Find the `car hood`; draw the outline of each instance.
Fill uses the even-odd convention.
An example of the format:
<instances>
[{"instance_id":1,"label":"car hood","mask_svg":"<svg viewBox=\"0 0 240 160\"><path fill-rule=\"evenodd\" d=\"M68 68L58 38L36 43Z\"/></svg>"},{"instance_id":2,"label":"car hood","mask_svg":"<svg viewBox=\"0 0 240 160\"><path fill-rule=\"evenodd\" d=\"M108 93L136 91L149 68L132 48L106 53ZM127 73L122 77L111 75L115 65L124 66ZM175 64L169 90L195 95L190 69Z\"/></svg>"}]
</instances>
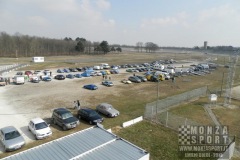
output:
<instances>
[{"instance_id":1,"label":"car hood","mask_svg":"<svg viewBox=\"0 0 240 160\"><path fill-rule=\"evenodd\" d=\"M71 117L63 120L64 122L64 123L68 124L66 123L71 123L76 122L79 120L75 117Z\"/></svg>"},{"instance_id":2,"label":"car hood","mask_svg":"<svg viewBox=\"0 0 240 160\"><path fill-rule=\"evenodd\" d=\"M36 130L36 133L41 134L45 134L51 132L52 132L50 128L48 127L38 130Z\"/></svg>"},{"instance_id":3,"label":"car hood","mask_svg":"<svg viewBox=\"0 0 240 160\"><path fill-rule=\"evenodd\" d=\"M21 136L18 137L10 140L6 140L4 143L7 148L10 147L12 147L25 144L25 141L23 137Z\"/></svg>"},{"instance_id":4,"label":"car hood","mask_svg":"<svg viewBox=\"0 0 240 160\"><path fill-rule=\"evenodd\" d=\"M111 110L107 110L110 114L114 114L118 113L119 115L119 111L115 109L109 109Z\"/></svg>"}]
</instances>

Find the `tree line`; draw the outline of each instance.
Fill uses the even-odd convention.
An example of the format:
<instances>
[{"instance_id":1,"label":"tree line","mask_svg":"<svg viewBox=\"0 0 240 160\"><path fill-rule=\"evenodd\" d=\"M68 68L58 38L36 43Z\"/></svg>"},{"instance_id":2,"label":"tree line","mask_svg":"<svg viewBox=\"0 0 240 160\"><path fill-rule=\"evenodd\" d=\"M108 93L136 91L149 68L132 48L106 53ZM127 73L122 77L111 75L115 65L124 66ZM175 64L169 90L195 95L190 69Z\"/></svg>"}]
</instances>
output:
<instances>
[{"instance_id":1,"label":"tree line","mask_svg":"<svg viewBox=\"0 0 240 160\"><path fill-rule=\"evenodd\" d=\"M52 56L69 55L92 54L106 54L110 52L114 52L118 53L123 51L119 44L118 46L113 46L109 45L107 41L97 42L92 42L83 38L79 38L79 37L74 40L70 38L66 37L63 39L53 39L42 37L31 36L27 35L23 35L19 33L13 34L15 35L10 35L4 32L0 32L0 56L3 57L21 57L44 56Z\"/></svg>"}]
</instances>

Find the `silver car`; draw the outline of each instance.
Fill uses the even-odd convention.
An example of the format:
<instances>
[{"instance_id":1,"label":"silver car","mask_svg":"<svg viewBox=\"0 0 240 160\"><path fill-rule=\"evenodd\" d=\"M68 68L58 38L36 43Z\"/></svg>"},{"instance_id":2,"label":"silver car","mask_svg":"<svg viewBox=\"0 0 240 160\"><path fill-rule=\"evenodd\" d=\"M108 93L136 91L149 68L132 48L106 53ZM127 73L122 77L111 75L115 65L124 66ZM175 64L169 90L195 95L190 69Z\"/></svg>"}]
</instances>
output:
<instances>
[{"instance_id":1,"label":"silver car","mask_svg":"<svg viewBox=\"0 0 240 160\"><path fill-rule=\"evenodd\" d=\"M120 112L114 108L113 107L111 104L106 103L103 103L99 104L96 108L97 112L99 112L109 117L115 117L121 114L120 113Z\"/></svg>"},{"instance_id":2,"label":"silver car","mask_svg":"<svg viewBox=\"0 0 240 160\"><path fill-rule=\"evenodd\" d=\"M23 146L25 145L25 141L24 139L15 127L11 126L6 126L8 127L1 128L0 133L0 140L3 145L5 151L13 151L19 149Z\"/></svg>"}]
</instances>

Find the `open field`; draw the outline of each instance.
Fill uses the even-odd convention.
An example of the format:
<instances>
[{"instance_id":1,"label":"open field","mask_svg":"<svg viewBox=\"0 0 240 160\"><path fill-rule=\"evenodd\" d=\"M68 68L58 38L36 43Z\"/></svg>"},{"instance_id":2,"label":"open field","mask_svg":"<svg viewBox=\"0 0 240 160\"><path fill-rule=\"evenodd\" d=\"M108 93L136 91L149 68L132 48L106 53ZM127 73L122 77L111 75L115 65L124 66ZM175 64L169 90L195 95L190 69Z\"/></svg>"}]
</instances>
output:
<instances>
[{"instance_id":1,"label":"open field","mask_svg":"<svg viewBox=\"0 0 240 160\"><path fill-rule=\"evenodd\" d=\"M117 134L151 153L151 159L155 160L160 157L164 159L176 159L177 145L177 134L173 131L145 121L126 129L121 129L121 124L126 121L143 115L145 108L145 104L156 100L157 96L157 83L152 82L148 82L137 84L131 84L127 85L120 83L121 79L126 78L133 73L126 73L123 69L119 75L110 75L115 86L108 88L101 85L102 77L96 77L59 81L55 80L49 83L40 82L39 84L28 83L20 86L10 85L5 87L5 91L3 97L7 104L13 108L16 114L22 115L27 120L38 116L48 120L51 116L51 109L59 107L67 107L76 115L76 111L72 109L73 105L73 101L79 99L82 106L94 108L97 104L104 102L108 102L121 112L121 116L114 118L105 118L103 124L106 129L111 128ZM207 59L209 55L199 54L166 54L124 53L122 54L113 54L101 56L83 56L67 57L46 57L44 63L33 63L28 67L21 69L26 70L37 70L50 69L56 71L57 68L79 67L88 66L105 62L111 64L140 63L163 59L168 59L185 60L192 60L201 61ZM223 72L227 73L228 69L220 66L217 70L205 76L197 76L177 77L175 87L171 81L166 81L160 82L160 99L196 88L207 85L209 86L209 90L214 90L217 88L225 87L225 83L221 83L227 79L223 76ZM203 117L204 111L200 106L207 101L206 98L198 100L197 104L185 105L172 110L173 113L199 122L205 124L210 124L209 119ZM47 139L36 142L31 134L26 134L26 136L33 141L19 151L8 153L4 153L0 154L0 158L46 142L83 129L90 126L86 123L81 121L81 124L75 129L63 132L58 126L51 125L53 132L53 136ZM234 120L230 121L227 125L236 125L240 119L236 114L237 112L218 109L216 112L224 122L225 112L229 116L235 115ZM21 63L29 63L29 58L19 58L18 60L14 59L1 59L0 64ZM82 86L87 83L94 83L99 86L99 90L91 91L82 89ZM224 65L224 58L218 56L218 61ZM22 124L21 132L25 132L27 124ZM239 73L237 73L235 84L239 84ZM219 104L224 100L220 99ZM144 132L143 135L138 133Z\"/></svg>"}]
</instances>

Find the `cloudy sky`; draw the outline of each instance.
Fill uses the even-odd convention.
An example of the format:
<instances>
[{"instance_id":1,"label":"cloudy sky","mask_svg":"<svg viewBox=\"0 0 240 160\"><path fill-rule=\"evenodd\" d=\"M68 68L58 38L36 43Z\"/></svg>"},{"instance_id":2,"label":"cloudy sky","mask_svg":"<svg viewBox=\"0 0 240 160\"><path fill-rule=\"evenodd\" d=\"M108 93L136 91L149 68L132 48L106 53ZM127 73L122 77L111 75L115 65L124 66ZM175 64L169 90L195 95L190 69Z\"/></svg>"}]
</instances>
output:
<instances>
[{"instance_id":1,"label":"cloudy sky","mask_svg":"<svg viewBox=\"0 0 240 160\"><path fill-rule=\"evenodd\" d=\"M12 35L18 32L25 35L62 39L70 36L73 40L77 37L82 37L95 42L105 40L110 44L121 44L134 45L138 42L152 42L162 46L173 46L184 47L203 46L203 41L208 41L209 46L226 45L231 45L236 47L240 47L240 0L0 0L0 32L5 32Z\"/></svg>"}]
</instances>

